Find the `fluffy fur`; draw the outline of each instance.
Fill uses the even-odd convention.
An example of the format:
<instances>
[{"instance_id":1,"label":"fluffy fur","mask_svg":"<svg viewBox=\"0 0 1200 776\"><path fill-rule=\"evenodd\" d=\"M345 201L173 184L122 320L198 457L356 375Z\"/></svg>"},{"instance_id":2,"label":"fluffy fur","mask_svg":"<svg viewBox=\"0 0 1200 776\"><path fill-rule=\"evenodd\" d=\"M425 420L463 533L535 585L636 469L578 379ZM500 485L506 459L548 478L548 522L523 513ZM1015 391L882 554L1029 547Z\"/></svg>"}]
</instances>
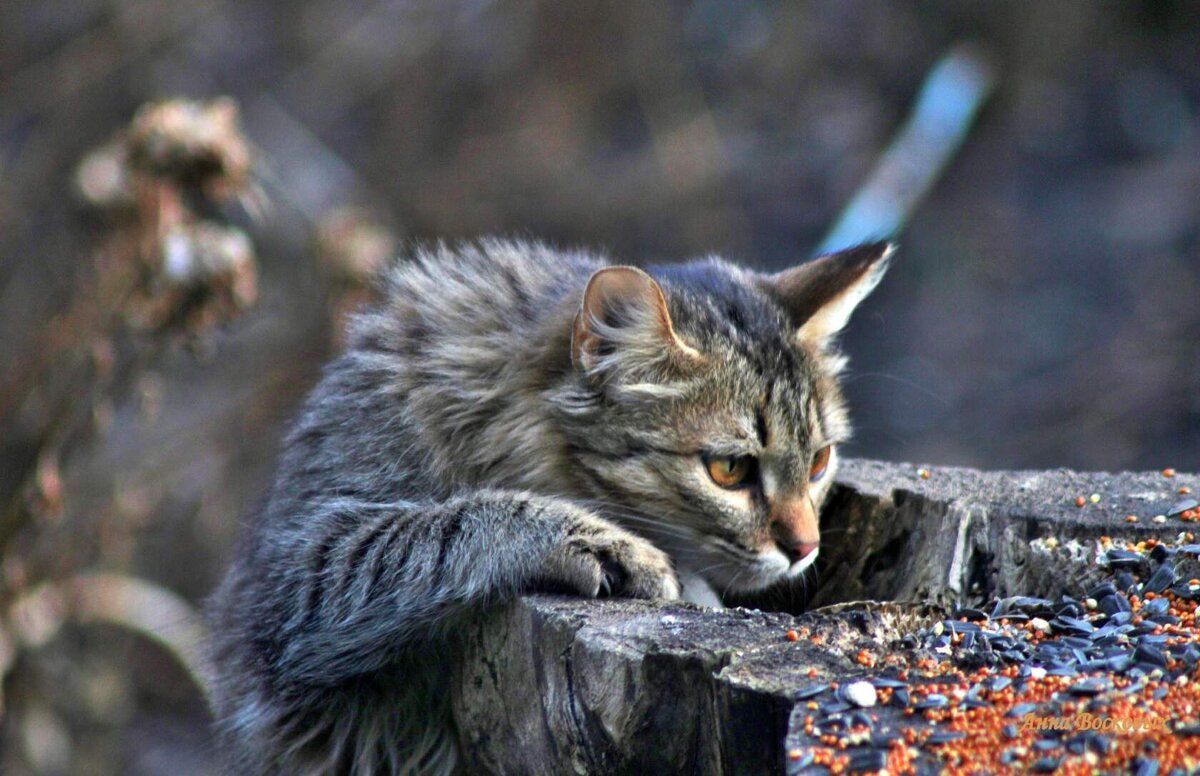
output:
<instances>
[{"instance_id":1,"label":"fluffy fur","mask_svg":"<svg viewBox=\"0 0 1200 776\"><path fill-rule=\"evenodd\" d=\"M556 252L540 245L494 241L468 248L427 250L392 270L385 302L354 320L348 352L330 364L285 442L274 485L212 607L215 702L230 770L243 774L452 773L457 747L447 699L457 624L526 590L671 598L684 591L694 601L717 604L723 592L755 590L801 574L816 556L792 553L788 520L814 519L833 473L809 482L816 451L847 439L850 427L835 377L842 364L831 339L883 271L887 246L863 246L775 276L756 275L714 258L647 271L612 267L592 254ZM754 457L758 473L744 488L716 486L704 461L721 455Z\"/></svg>"}]
</instances>

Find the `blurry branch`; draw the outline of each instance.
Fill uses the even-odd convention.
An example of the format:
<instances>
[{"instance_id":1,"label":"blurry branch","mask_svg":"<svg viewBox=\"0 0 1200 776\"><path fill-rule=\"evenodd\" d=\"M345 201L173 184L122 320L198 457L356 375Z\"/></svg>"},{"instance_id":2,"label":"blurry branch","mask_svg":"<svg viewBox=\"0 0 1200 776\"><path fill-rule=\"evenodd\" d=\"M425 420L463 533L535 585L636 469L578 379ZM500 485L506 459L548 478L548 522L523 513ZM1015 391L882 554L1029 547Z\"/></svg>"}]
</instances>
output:
<instances>
[{"instance_id":1,"label":"blurry branch","mask_svg":"<svg viewBox=\"0 0 1200 776\"><path fill-rule=\"evenodd\" d=\"M944 56L929 73L911 114L868 178L817 249L816 253L825 253L871 239L896 236L963 142L978 111L991 93L995 84L993 69L981 53L970 46L959 46Z\"/></svg>"},{"instance_id":2,"label":"blurry branch","mask_svg":"<svg viewBox=\"0 0 1200 776\"><path fill-rule=\"evenodd\" d=\"M179 662L207 698L207 690L200 647L204 640L204 629L198 612L179 596L150 582L117 574L94 573L81 575L57 582L42 583L30 589L13 601L4 614L0 631L0 685L21 649L34 650L51 641L66 623L87 624L103 623L121 627L162 646Z\"/></svg>"},{"instance_id":3,"label":"blurry branch","mask_svg":"<svg viewBox=\"0 0 1200 776\"><path fill-rule=\"evenodd\" d=\"M214 328L253 304L257 296L257 264L250 238L226 218L223 208L234 203L255 211L262 203L252 175L254 153L240 133L238 109L231 100L221 99L208 102L168 101L143 107L123 133L85 158L76 173L79 196L101 214L110 228L90 262L81 262L79 283L66 309L45 327L0 378L0 428L6 429L5 456L14 471L6 472L0 492L0 545L4 574L0 609L41 576L71 574L70 561L50 561L37 555L37 529L63 517L62 463L90 434L101 410L138 379L154 356L173 343L195 345ZM48 550L57 558L85 556L59 548ZM54 572L36 571L39 559Z\"/></svg>"}]
</instances>

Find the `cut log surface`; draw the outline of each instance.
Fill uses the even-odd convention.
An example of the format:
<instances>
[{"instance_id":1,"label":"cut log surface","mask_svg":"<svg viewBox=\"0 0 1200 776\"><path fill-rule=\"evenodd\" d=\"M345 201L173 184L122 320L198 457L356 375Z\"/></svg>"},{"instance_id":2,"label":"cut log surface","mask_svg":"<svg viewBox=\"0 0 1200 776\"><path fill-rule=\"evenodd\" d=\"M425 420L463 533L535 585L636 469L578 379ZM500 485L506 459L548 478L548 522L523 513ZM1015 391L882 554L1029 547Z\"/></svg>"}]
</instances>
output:
<instances>
[{"instance_id":1,"label":"cut log surface","mask_svg":"<svg viewBox=\"0 0 1200 776\"><path fill-rule=\"evenodd\" d=\"M1082 601L1086 590L1112 578L1114 570L1103 561L1108 536L1138 542L1150 538L1178 545L1191 524L1170 513L1181 502L1180 487L1200 490L1200 477L1157 473L985 472L854 460L843 463L839 484L824 511L821 577L802 615L743 609L709 610L685 604L530 596L481 617L464 634L467 644L453 699L467 771L474 773L549 774L691 773L700 774L809 772L819 739L811 733L812 701L819 686L881 676L884 666L899 670L920 653L923 638L956 606L980 606L1017 595L1058 601L1063 593ZM893 706L871 708L884 753L887 736L933 723ZM817 705L839 702L837 692L828 690ZM859 770L869 770L871 751L864 747Z\"/></svg>"}]
</instances>

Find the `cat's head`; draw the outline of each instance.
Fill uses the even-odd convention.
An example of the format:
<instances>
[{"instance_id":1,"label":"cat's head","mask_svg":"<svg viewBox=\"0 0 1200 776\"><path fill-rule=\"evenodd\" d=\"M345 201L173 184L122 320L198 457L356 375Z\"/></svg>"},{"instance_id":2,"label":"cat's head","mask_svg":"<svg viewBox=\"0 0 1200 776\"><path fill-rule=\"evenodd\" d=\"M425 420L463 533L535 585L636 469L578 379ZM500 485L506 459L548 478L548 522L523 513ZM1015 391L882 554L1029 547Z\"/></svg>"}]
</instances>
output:
<instances>
[{"instance_id":1,"label":"cat's head","mask_svg":"<svg viewBox=\"0 0 1200 776\"><path fill-rule=\"evenodd\" d=\"M820 541L818 514L837 467L838 447L851 432L837 377L845 362L834 342L853 310L882 277L892 247L880 242L832 254L774 275L752 273L715 259L643 271L630 267L607 267L591 276L574 322L571 349L573 379L559 401L577 488L605 515L652 539L719 591L753 591L801 574L816 559Z\"/></svg>"}]
</instances>

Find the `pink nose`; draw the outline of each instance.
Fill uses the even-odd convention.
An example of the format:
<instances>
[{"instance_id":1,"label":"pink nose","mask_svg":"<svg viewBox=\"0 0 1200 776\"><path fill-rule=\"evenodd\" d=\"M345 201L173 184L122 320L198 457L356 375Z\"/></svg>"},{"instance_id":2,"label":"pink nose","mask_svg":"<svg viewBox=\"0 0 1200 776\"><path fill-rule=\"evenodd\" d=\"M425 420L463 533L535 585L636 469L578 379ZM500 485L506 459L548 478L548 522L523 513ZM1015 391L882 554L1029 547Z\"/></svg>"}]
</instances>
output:
<instances>
[{"instance_id":1,"label":"pink nose","mask_svg":"<svg viewBox=\"0 0 1200 776\"><path fill-rule=\"evenodd\" d=\"M788 558L790 562L795 563L805 559L818 550L819 546L819 542L798 542L789 546L780 544L780 548Z\"/></svg>"}]
</instances>

